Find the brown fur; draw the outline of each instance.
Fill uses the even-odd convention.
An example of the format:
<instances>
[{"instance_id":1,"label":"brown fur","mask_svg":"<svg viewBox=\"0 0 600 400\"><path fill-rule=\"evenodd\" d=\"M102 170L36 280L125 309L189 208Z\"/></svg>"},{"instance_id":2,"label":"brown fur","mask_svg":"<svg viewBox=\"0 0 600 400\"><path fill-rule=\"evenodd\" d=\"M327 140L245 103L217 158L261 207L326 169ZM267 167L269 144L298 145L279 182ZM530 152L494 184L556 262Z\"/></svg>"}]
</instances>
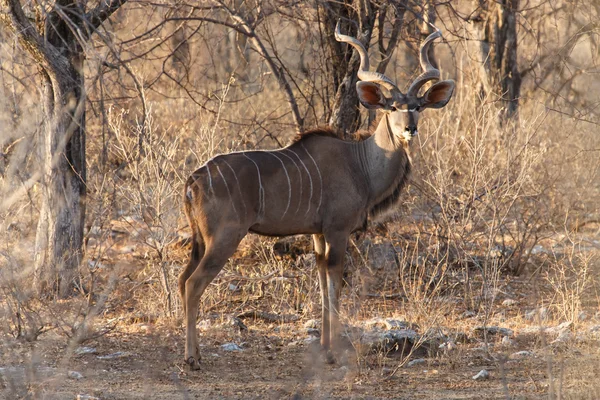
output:
<instances>
[{"instance_id":1,"label":"brown fur","mask_svg":"<svg viewBox=\"0 0 600 400\"><path fill-rule=\"evenodd\" d=\"M195 172L186 184L184 201L186 214L193 234L190 261L180 275L178 284L184 310L186 332L185 361L193 370L201 367L196 325L201 297L248 232L270 235L312 234L321 295L321 347L326 353L328 362L333 362L335 353L341 353L340 338L342 331L339 315L341 290L343 286L344 258L351 233L365 227L368 219L380 215L395 205L410 172L410 159L403 121L412 134L417 132L418 111L406 113L407 120L401 114L385 113L385 120L380 120L373 134L366 132L355 133L353 139L345 141L340 132L330 128L317 128L298 135L290 146L279 150L238 152L217 156ZM361 102L368 109L392 110L390 102L374 83L361 82L357 86ZM449 101L454 87L454 81L448 81L429 93L437 103L422 104L422 99L412 95L401 99L412 108L417 106L441 108ZM337 29L336 40L347 42L362 50L361 59L369 55L359 41L344 39ZM370 137L374 139L361 143L347 143L354 141L363 141Z\"/></svg>"},{"instance_id":2,"label":"brown fur","mask_svg":"<svg viewBox=\"0 0 600 400\"><path fill-rule=\"evenodd\" d=\"M318 136L332 137L338 139L343 140L340 133L332 128L326 127L321 127L313 129L298 134L293 138L292 143L298 143L311 137Z\"/></svg>"},{"instance_id":3,"label":"brown fur","mask_svg":"<svg viewBox=\"0 0 600 400\"><path fill-rule=\"evenodd\" d=\"M298 143L311 137L319 136L322 137L330 137L335 138L340 140L344 140L340 132L329 127L320 127L318 128L312 129L296 135L292 140L292 144ZM353 134L349 141L358 142L363 141L369 138L373 133L366 131L358 131Z\"/></svg>"}]
</instances>

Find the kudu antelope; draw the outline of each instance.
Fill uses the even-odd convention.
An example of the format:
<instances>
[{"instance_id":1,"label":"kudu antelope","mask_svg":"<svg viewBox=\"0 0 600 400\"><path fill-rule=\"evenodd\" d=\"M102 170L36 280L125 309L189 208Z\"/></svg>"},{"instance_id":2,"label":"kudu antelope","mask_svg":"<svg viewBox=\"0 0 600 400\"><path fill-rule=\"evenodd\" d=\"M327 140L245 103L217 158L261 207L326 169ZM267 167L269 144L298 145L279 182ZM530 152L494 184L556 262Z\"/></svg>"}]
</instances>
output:
<instances>
[{"instance_id":1,"label":"kudu antelope","mask_svg":"<svg viewBox=\"0 0 600 400\"><path fill-rule=\"evenodd\" d=\"M442 35L438 29L427 37L420 49L420 62L424 71L410 86L406 94L402 93L391 79L380 73L370 71L367 51L359 40L340 33L338 23L335 36L338 41L348 43L358 51L361 59L356 88L361 104L369 109L380 109L385 113L374 133L366 140L355 142L341 140L327 130L315 130L306 133L288 147L272 151L245 151L216 156L191 175L185 186L184 204L187 217L193 233L191 259L179 278L179 289L183 301L186 329L185 360L193 370L199 367L196 324L200 298L209 284L217 275L248 232L274 236L312 234L321 290L322 316L321 344L330 361L340 329L338 308L343 276L343 262L349 235L365 226L368 218L380 214L395 204L410 171L409 142L417 132L418 113L426 108L441 108L447 104L455 88L452 80L436 82L421 96L417 95L424 84L440 78L440 72L428 61L428 50L434 40ZM381 86L389 91L389 96L384 95Z\"/></svg>"}]
</instances>

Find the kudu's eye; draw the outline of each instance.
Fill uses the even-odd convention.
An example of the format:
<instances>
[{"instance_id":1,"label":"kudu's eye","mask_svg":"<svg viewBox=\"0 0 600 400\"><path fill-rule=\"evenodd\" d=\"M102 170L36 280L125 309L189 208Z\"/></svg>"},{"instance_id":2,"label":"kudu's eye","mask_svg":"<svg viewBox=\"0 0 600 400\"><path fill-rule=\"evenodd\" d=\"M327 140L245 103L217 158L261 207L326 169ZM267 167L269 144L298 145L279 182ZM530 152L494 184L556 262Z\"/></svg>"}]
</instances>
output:
<instances>
[{"instance_id":1,"label":"kudu's eye","mask_svg":"<svg viewBox=\"0 0 600 400\"><path fill-rule=\"evenodd\" d=\"M391 106L390 111L394 112L398 110L397 109L395 106Z\"/></svg>"}]
</instances>

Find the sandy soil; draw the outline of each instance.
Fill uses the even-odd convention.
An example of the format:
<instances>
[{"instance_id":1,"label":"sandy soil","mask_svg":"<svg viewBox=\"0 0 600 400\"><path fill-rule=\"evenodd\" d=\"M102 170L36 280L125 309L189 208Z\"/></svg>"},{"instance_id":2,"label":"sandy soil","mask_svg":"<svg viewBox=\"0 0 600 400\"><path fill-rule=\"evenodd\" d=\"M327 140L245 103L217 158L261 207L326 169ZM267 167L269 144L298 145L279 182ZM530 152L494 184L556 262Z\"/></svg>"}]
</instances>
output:
<instances>
[{"instance_id":1,"label":"sandy soil","mask_svg":"<svg viewBox=\"0 0 600 400\"><path fill-rule=\"evenodd\" d=\"M85 395L106 399L386 399L460 399L505 398L508 392L512 398L548 398L548 364L557 376L559 371L588 370L593 377L600 361L597 348L590 352L573 347L568 350L546 354L538 348L532 356L519 360L499 360L475 348L475 344L460 344L453 354L433 356L421 365L396 369L403 357L396 354L367 356L359 363L351 357L344 365L326 365L316 345L288 340L287 333L279 334L259 323L255 326L249 322L247 333L235 333L232 328L228 334L205 332L201 338L203 359L201 371L188 372L182 360L184 337L182 329L146 323L127 325L85 345L95 349L93 354L77 354L64 344L64 338L50 333L43 335L35 344L14 340L2 358L12 357L11 367L2 369L3 387L0 396L5 399L26 398L34 394L46 399L72 399ZM509 352L535 347L536 337L530 337ZM243 345L243 351L224 351L220 345L230 341ZM475 381L471 378L483 368L490 372L489 380ZM299 322L287 325L288 331L303 330ZM74 370L83 376L78 379L72 375Z\"/></svg>"},{"instance_id":2,"label":"sandy soil","mask_svg":"<svg viewBox=\"0 0 600 400\"><path fill-rule=\"evenodd\" d=\"M481 336L474 333L473 328L481 324L483 314L464 316L464 306L449 306L447 323L453 322L455 332L462 332L462 338L451 351L435 348L421 349L411 354L373 352L360 354L350 351L341 363L330 365L324 363L317 344L307 342L306 316L290 323L275 323L245 318L246 331L223 322L233 314L234 294L229 294L229 300L205 309L202 318L211 322L199 332L203 358L201 371L188 371L183 361L185 336L180 319L140 317L140 309L153 303L154 292L140 285L132 271L141 271L147 263L139 261L138 266L123 270L120 279L121 290L114 293L112 303L96 322L96 326L117 324L108 334L80 343L69 340L67 332L55 327L31 342L9 336L15 329L5 329L0 344L0 399L32 398L53 399L325 399L483 399L508 398L521 399L556 398L556 393L561 393L563 398L600 398L600 339L593 326L600 328L597 296L583 305L587 318L568 329L570 337L565 342L550 344L556 335L541 335L533 322L524 320L523 315L531 308L532 276L502 277L490 322L495 325L505 325L515 331L513 345L502 345L500 336L489 336L488 341L492 346L485 350ZM353 322L383 314L392 315L404 306L403 299L385 300L366 298ZM68 322L81 299L75 298L55 303L55 321ZM484 368L490 372L489 379L476 381L471 378ZM220 346L226 343L242 345L243 351L226 351ZM258 298L251 306L265 309L270 300ZM518 298L517 302L509 307L501 304L506 297ZM424 363L408 367L405 362L424 357ZM549 327L564 321L555 319L545 322ZM522 357L514 356L519 350L532 352ZM343 299L345 310L350 308L347 293ZM237 257L247 260L249 256L243 250ZM318 304L313 308L312 317L318 317ZM92 348L89 353L79 354L83 347ZM130 294L132 288L145 295Z\"/></svg>"}]
</instances>

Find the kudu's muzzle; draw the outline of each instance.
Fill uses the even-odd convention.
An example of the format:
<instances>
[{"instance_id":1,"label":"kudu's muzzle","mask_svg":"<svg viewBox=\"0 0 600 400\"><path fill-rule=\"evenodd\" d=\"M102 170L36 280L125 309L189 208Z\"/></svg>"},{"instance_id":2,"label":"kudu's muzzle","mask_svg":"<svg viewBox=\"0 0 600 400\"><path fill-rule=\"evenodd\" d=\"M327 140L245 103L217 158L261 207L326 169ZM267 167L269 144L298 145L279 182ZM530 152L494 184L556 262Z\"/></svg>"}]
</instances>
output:
<instances>
[{"instance_id":1,"label":"kudu's muzzle","mask_svg":"<svg viewBox=\"0 0 600 400\"><path fill-rule=\"evenodd\" d=\"M405 132L409 134L412 137L416 136L418 133L417 126L415 125L410 125L405 127Z\"/></svg>"}]
</instances>

